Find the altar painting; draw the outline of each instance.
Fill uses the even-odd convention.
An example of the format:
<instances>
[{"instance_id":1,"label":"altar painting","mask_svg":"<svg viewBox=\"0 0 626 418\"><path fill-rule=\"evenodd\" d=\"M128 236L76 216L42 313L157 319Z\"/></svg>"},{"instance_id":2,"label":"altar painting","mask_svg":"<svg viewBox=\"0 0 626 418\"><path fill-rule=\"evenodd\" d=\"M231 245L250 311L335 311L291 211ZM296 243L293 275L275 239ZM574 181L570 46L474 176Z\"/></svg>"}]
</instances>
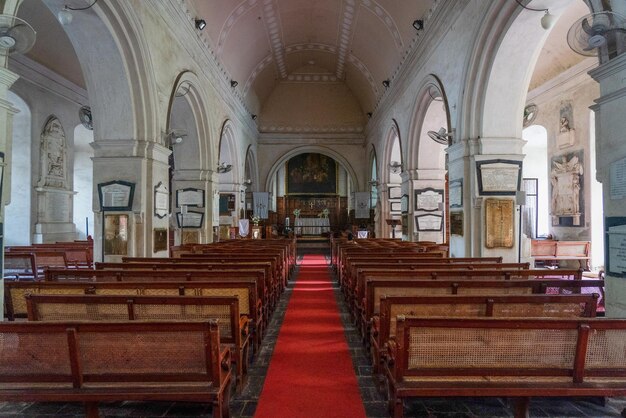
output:
<instances>
[{"instance_id":1,"label":"altar painting","mask_svg":"<svg viewBox=\"0 0 626 418\"><path fill-rule=\"evenodd\" d=\"M333 158L317 153L304 153L291 158L286 165L287 194L337 194L337 164Z\"/></svg>"}]
</instances>

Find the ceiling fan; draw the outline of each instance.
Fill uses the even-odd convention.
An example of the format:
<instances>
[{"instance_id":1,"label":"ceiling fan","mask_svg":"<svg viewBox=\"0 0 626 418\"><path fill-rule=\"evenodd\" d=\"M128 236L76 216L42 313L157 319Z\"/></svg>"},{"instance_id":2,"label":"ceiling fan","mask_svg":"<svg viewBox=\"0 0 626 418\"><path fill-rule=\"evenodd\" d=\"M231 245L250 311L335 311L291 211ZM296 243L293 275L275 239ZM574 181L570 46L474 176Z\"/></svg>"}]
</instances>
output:
<instances>
[{"instance_id":1,"label":"ceiling fan","mask_svg":"<svg viewBox=\"0 0 626 418\"><path fill-rule=\"evenodd\" d=\"M574 23L570 28L567 35L567 40L568 44L573 51L581 55L588 56L598 56L598 48L607 46L609 57L616 52L617 44L615 34L618 32L626 33L626 19L622 16L616 13L607 11L594 13L584 16Z\"/></svg>"},{"instance_id":2,"label":"ceiling fan","mask_svg":"<svg viewBox=\"0 0 626 418\"><path fill-rule=\"evenodd\" d=\"M0 55L9 55L22 54L28 52L34 44L36 39L36 32L27 22L14 16L6 15L0 15Z\"/></svg>"},{"instance_id":3,"label":"ceiling fan","mask_svg":"<svg viewBox=\"0 0 626 418\"><path fill-rule=\"evenodd\" d=\"M173 129L167 133L166 137L168 141L169 145L175 145L183 143L183 139L186 135L187 137L187 132L185 130L177 129Z\"/></svg>"},{"instance_id":4,"label":"ceiling fan","mask_svg":"<svg viewBox=\"0 0 626 418\"><path fill-rule=\"evenodd\" d=\"M89 130L93 130L93 119L91 109L89 106L83 106L78 110L79 119L81 123L85 128Z\"/></svg>"},{"instance_id":5,"label":"ceiling fan","mask_svg":"<svg viewBox=\"0 0 626 418\"><path fill-rule=\"evenodd\" d=\"M434 141L442 145L450 145L450 142L452 138L452 134L451 133L447 133L446 129L442 127L437 131L428 131L427 133L430 138Z\"/></svg>"}]
</instances>

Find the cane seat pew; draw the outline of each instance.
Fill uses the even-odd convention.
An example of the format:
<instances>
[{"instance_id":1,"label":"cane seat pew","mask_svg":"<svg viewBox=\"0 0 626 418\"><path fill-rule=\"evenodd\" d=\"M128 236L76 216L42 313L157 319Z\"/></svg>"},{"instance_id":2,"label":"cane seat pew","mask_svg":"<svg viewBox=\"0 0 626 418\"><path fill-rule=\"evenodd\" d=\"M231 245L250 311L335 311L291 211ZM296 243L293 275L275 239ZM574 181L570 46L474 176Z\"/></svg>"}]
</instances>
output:
<instances>
[{"instance_id":1,"label":"cane seat pew","mask_svg":"<svg viewBox=\"0 0 626 418\"><path fill-rule=\"evenodd\" d=\"M26 298L26 294L39 295L85 295L154 296L200 296L223 297L237 296L239 303L239 312L250 319L250 331L252 335L253 349L256 354L264 333L261 304L257 297L256 282L251 279L244 280L193 282L53 282L5 282L5 305L9 321L19 318L27 318L28 314Z\"/></svg>"},{"instance_id":2,"label":"cane seat pew","mask_svg":"<svg viewBox=\"0 0 626 418\"><path fill-rule=\"evenodd\" d=\"M213 403L213 418L228 418L231 380L230 349L221 345L217 321L210 320L201 322L178 321L158 322L77 322L73 321L51 322L0 322L0 401L13 402L81 402L85 404L85 413L88 418L99 417L98 402L125 401L181 401Z\"/></svg>"},{"instance_id":3,"label":"cane seat pew","mask_svg":"<svg viewBox=\"0 0 626 418\"><path fill-rule=\"evenodd\" d=\"M26 298L29 321L121 321L125 320L140 321L168 321L173 320L196 321L213 319L218 321L221 343L230 347L236 372L236 385L239 390L243 387L247 375L250 353L249 317L240 314L238 297L164 296L60 295L36 295L28 294Z\"/></svg>"},{"instance_id":4,"label":"cane seat pew","mask_svg":"<svg viewBox=\"0 0 626 418\"><path fill-rule=\"evenodd\" d=\"M371 355L374 377L379 374L381 361L384 357L383 347L387 341L395 336L396 318L402 315L408 317L523 317L556 317L560 318L579 317L595 317L599 295L594 293L587 295L518 295L466 296L462 295L440 296L382 296L380 302L380 313L372 317L371 321L370 342Z\"/></svg>"},{"instance_id":5,"label":"cane seat pew","mask_svg":"<svg viewBox=\"0 0 626 418\"><path fill-rule=\"evenodd\" d=\"M528 417L529 398L534 397L561 397L626 396L626 319L586 318L580 319L545 318L504 319L500 318L413 318L398 316L395 337L387 342L387 353L384 365L385 381L391 414L395 418L403 418L403 402L405 398L424 397L508 397L515 401L515 418Z\"/></svg>"}]
</instances>

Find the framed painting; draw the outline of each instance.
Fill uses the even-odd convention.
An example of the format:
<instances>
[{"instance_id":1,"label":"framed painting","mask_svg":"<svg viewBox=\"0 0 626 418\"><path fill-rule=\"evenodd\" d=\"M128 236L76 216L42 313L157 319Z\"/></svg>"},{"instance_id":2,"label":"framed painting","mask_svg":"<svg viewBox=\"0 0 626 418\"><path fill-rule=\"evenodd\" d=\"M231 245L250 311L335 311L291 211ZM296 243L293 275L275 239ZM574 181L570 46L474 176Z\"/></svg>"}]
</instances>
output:
<instances>
[{"instance_id":1,"label":"framed painting","mask_svg":"<svg viewBox=\"0 0 626 418\"><path fill-rule=\"evenodd\" d=\"M327 156L317 153L304 153L291 158L286 164L286 186L287 194L299 195L335 195L337 192L337 164L335 160Z\"/></svg>"},{"instance_id":2,"label":"framed painting","mask_svg":"<svg viewBox=\"0 0 626 418\"><path fill-rule=\"evenodd\" d=\"M104 216L104 255L128 255L129 223L129 217L127 214L119 215L108 214Z\"/></svg>"},{"instance_id":3,"label":"framed painting","mask_svg":"<svg viewBox=\"0 0 626 418\"><path fill-rule=\"evenodd\" d=\"M158 252L167 250L168 239L167 228L155 228L153 231L153 252L157 253Z\"/></svg>"}]
</instances>

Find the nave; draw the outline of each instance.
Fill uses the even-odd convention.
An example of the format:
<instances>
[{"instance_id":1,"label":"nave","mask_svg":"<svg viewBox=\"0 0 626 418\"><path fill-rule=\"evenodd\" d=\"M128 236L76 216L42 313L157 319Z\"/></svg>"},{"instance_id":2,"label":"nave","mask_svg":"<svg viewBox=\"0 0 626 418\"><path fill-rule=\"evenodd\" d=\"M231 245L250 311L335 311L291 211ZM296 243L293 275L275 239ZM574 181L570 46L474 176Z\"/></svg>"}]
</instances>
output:
<instances>
[{"instance_id":1,"label":"nave","mask_svg":"<svg viewBox=\"0 0 626 418\"><path fill-rule=\"evenodd\" d=\"M248 370L248 380L242 391L231 398L230 411L234 418L275 416L280 417L361 417L363 413L370 418L388 417L387 402L372 378L372 368L358 331L355 326L333 270L327 267L331 254L299 250L296 270L277 304L258 353ZM423 398L407 400L405 404L405 417L513 417L509 403L503 398ZM339 365L327 382L316 381L307 388L303 384L286 380L282 369L289 366L282 357L280 368L271 362L283 354L300 335L297 329L306 329L313 324L324 324L314 332L327 338L322 345L313 343L298 348L310 354L316 347L323 357L329 350L329 338L336 355L309 362L304 359L296 365L296 370L309 372L311 376L328 371L328 359ZM605 406L597 399L569 400L558 398L533 398L530 407L530 417L621 417L620 412L626 405L626 398L607 398ZM101 417L141 416L149 418L158 417L211 417L212 413L210 404L175 402L118 402L100 404ZM79 404L51 403L0 403L0 417L83 417L83 407ZM340 386L337 394L344 404L333 399L336 414L324 409L324 402L316 403L316 396L328 389L325 384L337 387L338 382L344 380L358 383L361 404L345 410L355 387ZM300 316L309 304L318 308L322 304L329 306L327 310L328 321L318 321L320 310L311 315ZM349 352L353 370L341 376L340 357L345 361ZM336 309L328 299L330 295L336 303ZM294 352L294 358L301 357L302 352ZM332 281L325 282L326 271ZM339 319L344 332L337 328ZM280 335L286 330L286 338ZM306 297L313 292L312 299Z\"/></svg>"}]
</instances>

